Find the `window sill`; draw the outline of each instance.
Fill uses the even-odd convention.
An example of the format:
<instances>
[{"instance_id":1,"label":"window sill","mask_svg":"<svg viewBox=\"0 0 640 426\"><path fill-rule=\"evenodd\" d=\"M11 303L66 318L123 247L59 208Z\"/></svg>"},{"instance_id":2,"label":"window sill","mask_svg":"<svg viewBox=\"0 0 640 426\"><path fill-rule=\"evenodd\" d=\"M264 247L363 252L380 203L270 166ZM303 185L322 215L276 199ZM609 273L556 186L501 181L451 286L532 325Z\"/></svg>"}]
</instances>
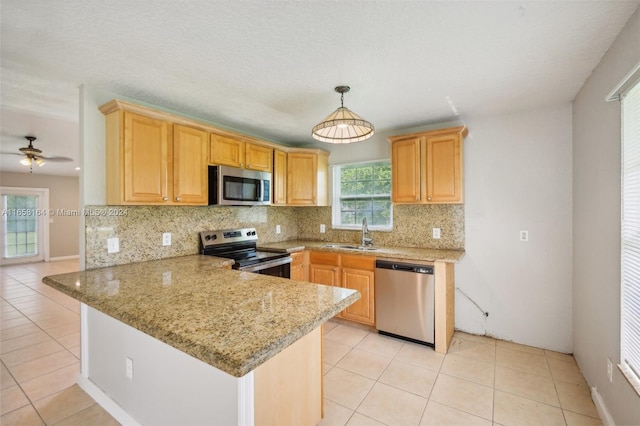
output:
<instances>
[{"instance_id":1,"label":"window sill","mask_svg":"<svg viewBox=\"0 0 640 426\"><path fill-rule=\"evenodd\" d=\"M640 396L640 378L627 366L623 364L618 364L618 367L632 388L634 389L638 396Z\"/></svg>"},{"instance_id":2,"label":"window sill","mask_svg":"<svg viewBox=\"0 0 640 426\"><path fill-rule=\"evenodd\" d=\"M344 230L357 231L361 232L363 227L359 226L338 226L332 225L331 228L333 230ZM393 228L392 227L388 228L384 228L368 226L369 231L374 232L392 232Z\"/></svg>"}]
</instances>

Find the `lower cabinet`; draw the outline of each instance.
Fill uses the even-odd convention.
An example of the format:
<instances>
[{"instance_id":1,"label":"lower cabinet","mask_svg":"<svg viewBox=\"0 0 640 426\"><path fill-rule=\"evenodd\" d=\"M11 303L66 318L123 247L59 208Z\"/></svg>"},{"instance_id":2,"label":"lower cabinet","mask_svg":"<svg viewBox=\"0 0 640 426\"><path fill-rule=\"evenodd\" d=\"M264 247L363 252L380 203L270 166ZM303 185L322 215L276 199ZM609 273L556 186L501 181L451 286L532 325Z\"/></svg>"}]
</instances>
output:
<instances>
[{"instance_id":1,"label":"lower cabinet","mask_svg":"<svg viewBox=\"0 0 640 426\"><path fill-rule=\"evenodd\" d=\"M297 281L309 281L309 251L303 251L301 252L295 252L291 254L292 261L290 265L290 279Z\"/></svg>"},{"instance_id":2,"label":"lower cabinet","mask_svg":"<svg viewBox=\"0 0 640 426\"><path fill-rule=\"evenodd\" d=\"M362 256L342 255L341 282L341 286L346 288L358 290L361 294L361 299L348 307L342 313L342 317L354 321L369 325L375 325L374 284L375 257L369 256Z\"/></svg>"},{"instance_id":3,"label":"lower cabinet","mask_svg":"<svg viewBox=\"0 0 640 426\"><path fill-rule=\"evenodd\" d=\"M371 256L352 255L309 251L309 281L314 283L341 287L358 290L361 294L361 299L340 313L339 317L368 325L375 325L374 284L375 257Z\"/></svg>"}]
</instances>

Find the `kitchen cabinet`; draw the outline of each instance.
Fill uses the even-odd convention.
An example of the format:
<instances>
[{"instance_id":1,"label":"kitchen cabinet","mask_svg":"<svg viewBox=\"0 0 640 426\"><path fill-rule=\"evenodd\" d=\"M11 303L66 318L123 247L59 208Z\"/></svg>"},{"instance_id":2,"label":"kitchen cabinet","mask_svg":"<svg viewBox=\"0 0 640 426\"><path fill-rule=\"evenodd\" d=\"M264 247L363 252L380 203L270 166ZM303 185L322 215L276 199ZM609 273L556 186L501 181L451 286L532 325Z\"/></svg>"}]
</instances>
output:
<instances>
[{"instance_id":1,"label":"kitchen cabinet","mask_svg":"<svg viewBox=\"0 0 640 426\"><path fill-rule=\"evenodd\" d=\"M107 205L207 205L207 132L158 118L119 109L106 112Z\"/></svg>"},{"instance_id":2,"label":"kitchen cabinet","mask_svg":"<svg viewBox=\"0 0 640 426\"><path fill-rule=\"evenodd\" d=\"M340 317L367 325L375 325L374 282L375 256L366 256L339 254L324 252L310 251L309 260L310 281L314 283L336 286L358 290L361 294L361 299L351 305L340 313Z\"/></svg>"},{"instance_id":3,"label":"kitchen cabinet","mask_svg":"<svg viewBox=\"0 0 640 426\"><path fill-rule=\"evenodd\" d=\"M469 130L464 126L451 128L396 136L388 138L392 145L392 199L393 203L418 204L436 204L463 203L463 141Z\"/></svg>"},{"instance_id":4,"label":"kitchen cabinet","mask_svg":"<svg viewBox=\"0 0 640 426\"><path fill-rule=\"evenodd\" d=\"M273 168L273 148L256 144L249 143L237 138L212 133L210 140L210 156L209 160L211 164L224 165L261 171L271 172Z\"/></svg>"},{"instance_id":5,"label":"kitchen cabinet","mask_svg":"<svg viewBox=\"0 0 640 426\"><path fill-rule=\"evenodd\" d=\"M301 252L295 252L291 254L292 261L290 265L290 279L298 281L309 281L309 251L303 251Z\"/></svg>"},{"instance_id":6,"label":"kitchen cabinet","mask_svg":"<svg viewBox=\"0 0 640 426\"><path fill-rule=\"evenodd\" d=\"M341 255L341 287L358 290L361 294L361 299L342 311L342 318L369 325L375 325L374 283L375 257L371 256L364 256L344 255Z\"/></svg>"},{"instance_id":7,"label":"kitchen cabinet","mask_svg":"<svg viewBox=\"0 0 640 426\"><path fill-rule=\"evenodd\" d=\"M287 205L326 206L328 203L328 154L323 151L313 152L296 150L287 152Z\"/></svg>"},{"instance_id":8,"label":"kitchen cabinet","mask_svg":"<svg viewBox=\"0 0 640 426\"><path fill-rule=\"evenodd\" d=\"M311 251L309 255L309 281L313 283L322 284L332 286L340 286L340 255L333 253Z\"/></svg>"},{"instance_id":9,"label":"kitchen cabinet","mask_svg":"<svg viewBox=\"0 0 640 426\"><path fill-rule=\"evenodd\" d=\"M287 153L281 150L275 149L273 156L273 165L272 184L273 190L272 203L275 205L287 205Z\"/></svg>"}]
</instances>

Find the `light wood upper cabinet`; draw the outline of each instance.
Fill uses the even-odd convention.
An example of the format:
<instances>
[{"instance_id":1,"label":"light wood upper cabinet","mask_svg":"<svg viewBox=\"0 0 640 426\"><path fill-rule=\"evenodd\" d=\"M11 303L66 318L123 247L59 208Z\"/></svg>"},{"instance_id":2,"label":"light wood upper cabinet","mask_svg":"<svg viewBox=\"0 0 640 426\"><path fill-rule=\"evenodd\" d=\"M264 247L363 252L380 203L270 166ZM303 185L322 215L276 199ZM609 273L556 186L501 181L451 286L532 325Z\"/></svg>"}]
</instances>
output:
<instances>
[{"instance_id":1,"label":"light wood upper cabinet","mask_svg":"<svg viewBox=\"0 0 640 426\"><path fill-rule=\"evenodd\" d=\"M207 145L209 134L205 131L177 124L173 126L173 200L174 204L208 205L208 182Z\"/></svg>"},{"instance_id":2,"label":"light wood upper cabinet","mask_svg":"<svg viewBox=\"0 0 640 426\"><path fill-rule=\"evenodd\" d=\"M420 138L413 138L399 141L392 144L392 201L396 203L415 203L420 201L420 188L421 182L420 159Z\"/></svg>"},{"instance_id":3,"label":"light wood upper cabinet","mask_svg":"<svg viewBox=\"0 0 640 426\"><path fill-rule=\"evenodd\" d=\"M114 131L113 135L108 133L107 158L112 160L112 164L108 165L107 176L107 204L134 204L163 203L169 195L168 177L170 164L169 159L171 155L169 142L171 127L167 122L128 112L113 115L107 127L107 132ZM124 129L120 128L124 121Z\"/></svg>"},{"instance_id":4,"label":"light wood upper cabinet","mask_svg":"<svg viewBox=\"0 0 640 426\"><path fill-rule=\"evenodd\" d=\"M211 134L210 143L210 164L224 165L242 168L244 166L245 156L245 145L243 141L229 137L213 134Z\"/></svg>"},{"instance_id":5,"label":"light wood upper cabinet","mask_svg":"<svg viewBox=\"0 0 640 426\"><path fill-rule=\"evenodd\" d=\"M463 148L463 141L468 132L467 127L461 126L453 128L389 137L388 139L392 144L392 199L393 203L425 204L463 203L463 172L462 168Z\"/></svg>"},{"instance_id":6,"label":"light wood upper cabinet","mask_svg":"<svg viewBox=\"0 0 640 426\"><path fill-rule=\"evenodd\" d=\"M107 191L107 205L163 205L168 204L207 205L207 133L196 129L173 124L164 120L122 110L116 110L109 113L106 118Z\"/></svg>"},{"instance_id":7,"label":"light wood upper cabinet","mask_svg":"<svg viewBox=\"0 0 640 426\"><path fill-rule=\"evenodd\" d=\"M462 135L458 134L447 134L439 136L426 137L423 143L426 147L422 151L424 156L422 160L426 172L422 174L422 199L434 203L457 203L463 201L462 186Z\"/></svg>"},{"instance_id":8,"label":"light wood upper cabinet","mask_svg":"<svg viewBox=\"0 0 640 426\"><path fill-rule=\"evenodd\" d=\"M210 164L224 165L254 170L272 172L273 152L273 148L250 143L232 137L224 136L212 133L210 141Z\"/></svg>"},{"instance_id":9,"label":"light wood upper cabinet","mask_svg":"<svg viewBox=\"0 0 640 426\"><path fill-rule=\"evenodd\" d=\"M245 145L245 168L255 170L271 172L273 168L273 149L269 147L247 143Z\"/></svg>"},{"instance_id":10,"label":"light wood upper cabinet","mask_svg":"<svg viewBox=\"0 0 640 426\"><path fill-rule=\"evenodd\" d=\"M328 155L320 153L302 152L289 152L287 155L287 205L300 205L323 206L327 205L328 201Z\"/></svg>"},{"instance_id":11,"label":"light wood upper cabinet","mask_svg":"<svg viewBox=\"0 0 640 426\"><path fill-rule=\"evenodd\" d=\"M273 192L272 203L275 205L287 205L287 153L278 149L274 150L273 169L272 182Z\"/></svg>"}]
</instances>

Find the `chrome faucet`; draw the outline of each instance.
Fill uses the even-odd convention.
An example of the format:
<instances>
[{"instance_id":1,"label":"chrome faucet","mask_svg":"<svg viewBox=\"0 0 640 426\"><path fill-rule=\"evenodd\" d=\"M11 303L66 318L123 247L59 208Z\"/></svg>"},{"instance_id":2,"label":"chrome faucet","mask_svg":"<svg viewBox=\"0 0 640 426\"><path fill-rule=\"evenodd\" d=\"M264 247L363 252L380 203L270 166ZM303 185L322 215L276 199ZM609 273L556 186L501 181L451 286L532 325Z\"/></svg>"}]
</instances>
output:
<instances>
[{"instance_id":1,"label":"chrome faucet","mask_svg":"<svg viewBox=\"0 0 640 426\"><path fill-rule=\"evenodd\" d=\"M373 239L371 234L368 228L366 217L364 217L362 223L362 237L361 242L362 246L373 246Z\"/></svg>"}]
</instances>

